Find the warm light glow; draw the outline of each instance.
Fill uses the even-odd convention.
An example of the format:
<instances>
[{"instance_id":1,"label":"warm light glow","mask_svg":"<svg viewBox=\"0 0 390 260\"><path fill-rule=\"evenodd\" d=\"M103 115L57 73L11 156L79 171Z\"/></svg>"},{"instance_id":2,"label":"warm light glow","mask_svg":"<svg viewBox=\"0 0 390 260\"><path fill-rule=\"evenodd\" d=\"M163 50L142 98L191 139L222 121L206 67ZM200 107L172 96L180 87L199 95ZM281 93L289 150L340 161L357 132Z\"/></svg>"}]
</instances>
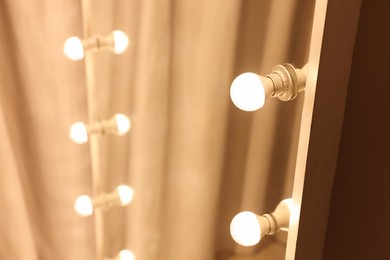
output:
<instances>
[{"instance_id":1,"label":"warm light glow","mask_svg":"<svg viewBox=\"0 0 390 260\"><path fill-rule=\"evenodd\" d=\"M81 122L77 122L73 124L70 129L69 134L70 137L75 143L80 144L86 143L88 140L88 133L85 124Z\"/></svg>"},{"instance_id":2,"label":"warm light glow","mask_svg":"<svg viewBox=\"0 0 390 260\"><path fill-rule=\"evenodd\" d=\"M301 201L295 201L295 202L291 200L290 215L290 221L289 226L292 227L297 227L299 222L300 217L301 207L300 205Z\"/></svg>"},{"instance_id":3,"label":"warm light glow","mask_svg":"<svg viewBox=\"0 0 390 260\"><path fill-rule=\"evenodd\" d=\"M134 194L133 189L126 185L119 185L117 188L117 193L118 191L120 201L122 206L126 206L127 205L132 201L133 197Z\"/></svg>"},{"instance_id":4,"label":"warm light glow","mask_svg":"<svg viewBox=\"0 0 390 260\"><path fill-rule=\"evenodd\" d=\"M84 55L84 49L81 40L77 37L74 36L69 38L65 41L63 51L66 56L70 59L75 61L83 59Z\"/></svg>"},{"instance_id":5,"label":"warm light glow","mask_svg":"<svg viewBox=\"0 0 390 260\"><path fill-rule=\"evenodd\" d=\"M293 202L292 198L288 198L281 201L281 203L286 204L284 205L288 205L287 206L290 211L291 212L293 208Z\"/></svg>"},{"instance_id":6,"label":"warm light glow","mask_svg":"<svg viewBox=\"0 0 390 260\"><path fill-rule=\"evenodd\" d=\"M114 30L116 31L113 31L114 43L114 51L116 54L120 54L124 52L126 49L128 45L129 41L127 35L123 32L118 30Z\"/></svg>"},{"instance_id":7,"label":"warm light glow","mask_svg":"<svg viewBox=\"0 0 390 260\"><path fill-rule=\"evenodd\" d=\"M116 114L115 117L115 119L118 131L118 135L122 135L126 134L129 130L131 126L131 123L127 116L126 116L122 114Z\"/></svg>"},{"instance_id":8,"label":"warm light glow","mask_svg":"<svg viewBox=\"0 0 390 260\"><path fill-rule=\"evenodd\" d=\"M135 260L135 256L134 255L131 251L127 250L123 250L119 252L118 257L119 255L119 260Z\"/></svg>"},{"instance_id":9,"label":"warm light glow","mask_svg":"<svg viewBox=\"0 0 390 260\"><path fill-rule=\"evenodd\" d=\"M248 211L244 211L236 215L233 219L230 226L230 232L233 239L239 244L243 246L251 246L255 245L260 242L261 236L261 231L259 222L256 215L253 213Z\"/></svg>"},{"instance_id":10,"label":"warm light glow","mask_svg":"<svg viewBox=\"0 0 390 260\"><path fill-rule=\"evenodd\" d=\"M265 100L265 91L262 82L260 78L257 74L253 73L244 73L235 78L231 86L230 92L231 98L233 102L236 106L242 110L249 111L253 111L263 107Z\"/></svg>"},{"instance_id":11,"label":"warm light glow","mask_svg":"<svg viewBox=\"0 0 390 260\"><path fill-rule=\"evenodd\" d=\"M80 195L76 200L74 204L74 208L76 212L80 215L85 217L87 216L91 216L93 212L93 205L92 201L90 197L86 195Z\"/></svg>"}]
</instances>

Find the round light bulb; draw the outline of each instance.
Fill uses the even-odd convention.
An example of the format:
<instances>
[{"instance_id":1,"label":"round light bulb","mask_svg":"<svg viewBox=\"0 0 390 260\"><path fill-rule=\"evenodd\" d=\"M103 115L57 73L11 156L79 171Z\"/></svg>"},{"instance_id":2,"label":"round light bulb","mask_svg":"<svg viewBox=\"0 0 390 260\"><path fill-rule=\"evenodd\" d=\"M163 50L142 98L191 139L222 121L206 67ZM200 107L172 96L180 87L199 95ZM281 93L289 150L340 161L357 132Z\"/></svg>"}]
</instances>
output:
<instances>
[{"instance_id":1,"label":"round light bulb","mask_svg":"<svg viewBox=\"0 0 390 260\"><path fill-rule=\"evenodd\" d=\"M119 198L122 206L124 206L128 205L132 201L134 194L134 193L133 189L126 185L120 185L116 188L119 195Z\"/></svg>"},{"instance_id":2,"label":"round light bulb","mask_svg":"<svg viewBox=\"0 0 390 260\"><path fill-rule=\"evenodd\" d=\"M234 79L231 86L230 92L231 98L233 102L236 106L242 110L247 111L253 111L263 107L265 100L266 96L263 84L260 78L257 74L253 73L243 73Z\"/></svg>"},{"instance_id":3,"label":"round light bulb","mask_svg":"<svg viewBox=\"0 0 390 260\"><path fill-rule=\"evenodd\" d=\"M129 130L131 126L131 123L128 117L122 114L116 114L115 116L116 126L117 124L118 135L122 135L126 134Z\"/></svg>"},{"instance_id":4,"label":"round light bulb","mask_svg":"<svg viewBox=\"0 0 390 260\"><path fill-rule=\"evenodd\" d=\"M257 218L256 214L248 211L244 211L236 215L233 219L230 226L230 230L232 238L239 244L243 246L251 246L255 245L260 242L261 236L261 231L259 222Z\"/></svg>"},{"instance_id":5,"label":"round light bulb","mask_svg":"<svg viewBox=\"0 0 390 260\"><path fill-rule=\"evenodd\" d=\"M127 35L123 32L118 30L114 30L116 31L113 31L114 43L114 53L119 54L123 53L126 49L129 43L129 41Z\"/></svg>"},{"instance_id":6,"label":"round light bulb","mask_svg":"<svg viewBox=\"0 0 390 260\"><path fill-rule=\"evenodd\" d=\"M65 41L63 51L66 56L70 59L75 61L83 59L84 55L84 48L81 40L77 37L74 36L69 38Z\"/></svg>"},{"instance_id":7,"label":"round light bulb","mask_svg":"<svg viewBox=\"0 0 390 260\"><path fill-rule=\"evenodd\" d=\"M75 143L80 144L86 143L88 140L88 132L84 123L80 122L77 122L73 124L70 129L69 134L70 137Z\"/></svg>"},{"instance_id":8,"label":"round light bulb","mask_svg":"<svg viewBox=\"0 0 390 260\"><path fill-rule=\"evenodd\" d=\"M76 212L80 215L85 217L87 216L91 216L93 212L93 205L92 201L90 197L86 195L80 195L76 200L74 204L74 208Z\"/></svg>"},{"instance_id":9,"label":"round light bulb","mask_svg":"<svg viewBox=\"0 0 390 260\"><path fill-rule=\"evenodd\" d=\"M135 260L135 256L134 255L131 251L127 250L123 250L119 252L118 257L119 255L119 260Z\"/></svg>"}]
</instances>

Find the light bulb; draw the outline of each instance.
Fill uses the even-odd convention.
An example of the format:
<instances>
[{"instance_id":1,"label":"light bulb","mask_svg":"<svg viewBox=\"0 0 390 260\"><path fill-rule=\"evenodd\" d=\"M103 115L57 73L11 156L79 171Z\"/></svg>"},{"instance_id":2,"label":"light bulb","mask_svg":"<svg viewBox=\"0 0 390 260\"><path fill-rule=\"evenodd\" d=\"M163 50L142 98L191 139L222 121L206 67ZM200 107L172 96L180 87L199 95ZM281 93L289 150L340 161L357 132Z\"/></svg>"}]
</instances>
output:
<instances>
[{"instance_id":1,"label":"light bulb","mask_svg":"<svg viewBox=\"0 0 390 260\"><path fill-rule=\"evenodd\" d=\"M69 38L65 41L63 51L66 56L70 59L75 61L83 59L84 55L84 49L82 41L77 37L74 36Z\"/></svg>"},{"instance_id":2,"label":"light bulb","mask_svg":"<svg viewBox=\"0 0 390 260\"><path fill-rule=\"evenodd\" d=\"M116 31L113 31L114 43L114 52L115 54L119 54L123 53L126 49L128 45L129 41L127 35L123 32L118 30L114 30Z\"/></svg>"},{"instance_id":3,"label":"light bulb","mask_svg":"<svg viewBox=\"0 0 390 260\"><path fill-rule=\"evenodd\" d=\"M76 212L80 215L85 217L87 216L91 216L93 212L93 205L92 201L90 197L86 195L80 195L76 200L74 204L74 208Z\"/></svg>"},{"instance_id":4,"label":"light bulb","mask_svg":"<svg viewBox=\"0 0 390 260\"><path fill-rule=\"evenodd\" d=\"M119 260L135 260L135 256L134 255L131 251L127 250L123 250L119 252L118 257L119 255Z\"/></svg>"},{"instance_id":5,"label":"light bulb","mask_svg":"<svg viewBox=\"0 0 390 260\"><path fill-rule=\"evenodd\" d=\"M231 86L230 92L231 98L234 104L239 108L246 111L253 111L263 107L266 97L266 95L263 84L258 74L252 73L243 73L234 79Z\"/></svg>"},{"instance_id":6,"label":"light bulb","mask_svg":"<svg viewBox=\"0 0 390 260\"><path fill-rule=\"evenodd\" d=\"M277 65L273 68L272 72L264 77L251 72L244 73L235 78L231 86L230 93L233 103L239 108L245 111L253 111L263 107L265 100L269 97L276 97L283 101L288 101L296 98L299 92L304 91L306 82L306 67L297 70L292 64L284 64L282 65Z\"/></svg>"},{"instance_id":7,"label":"light bulb","mask_svg":"<svg viewBox=\"0 0 390 260\"><path fill-rule=\"evenodd\" d=\"M119 199L120 199L121 206L125 206L129 204L130 204L131 200L132 201L134 193L133 189L126 185L120 185L116 188L119 195Z\"/></svg>"},{"instance_id":8,"label":"light bulb","mask_svg":"<svg viewBox=\"0 0 390 260\"><path fill-rule=\"evenodd\" d=\"M255 214L251 212L247 211L242 212L236 215L233 219L230 226L230 230L232 238L239 244L243 246L252 246L257 244L266 235L273 235L281 230L288 231L289 224L290 220L290 215L292 204L292 199L290 198L281 201L272 213L267 213L261 216Z\"/></svg>"},{"instance_id":9,"label":"light bulb","mask_svg":"<svg viewBox=\"0 0 390 260\"><path fill-rule=\"evenodd\" d=\"M117 114L113 117L115 117L115 120L118 132L116 133L121 136L122 135L126 134L129 130L131 126L131 123L127 116L126 116L122 114Z\"/></svg>"},{"instance_id":10,"label":"light bulb","mask_svg":"<svg viewBox=\"0 0 390 260\"><path fill-rule=\"evenodd\" d=\"M258 244L262 236L261 231L260 225L258 220L256 214L248 211L244 211L236 215L233 219L230 226L230 231L233 238L238 244L245 246L252 246Z\"/></svg>"},{"instance_id":11,"label":"light bulb","mask_svg":"<svg viewBox=\"0 0 390 260\"><path fill-rule=\"evenodd\" d=\"M69 134L70 137L75 143L80 144L86 143L88 140L88 132L86 127L84 123L80 122L77 122L73 124L70 129Z\"/></svg>"}]
</instances>

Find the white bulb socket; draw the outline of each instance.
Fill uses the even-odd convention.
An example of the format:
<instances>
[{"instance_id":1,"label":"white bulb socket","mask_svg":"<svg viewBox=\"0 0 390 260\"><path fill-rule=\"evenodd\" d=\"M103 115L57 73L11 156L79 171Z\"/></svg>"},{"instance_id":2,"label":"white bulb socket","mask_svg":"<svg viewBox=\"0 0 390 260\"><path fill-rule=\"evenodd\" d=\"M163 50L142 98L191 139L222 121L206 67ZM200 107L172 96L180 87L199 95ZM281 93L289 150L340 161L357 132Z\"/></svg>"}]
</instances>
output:
<instances>
[{"instance_id":1,"label":"white bulb socket","mask_svg":"<svg viewBox=\"0 0 390 260\"><path fill-rule=\"evenodd\" d=\"M305 68L301 69L297 69L290 64L284 64L282 65L278 65L274 67L272 73L264 77L261 76L254 73L247 72L240 75L233 80L230 91L231 100L239 109L246 111L254 111L264 106L265 101L269 97L277 97L283 101L293 100L298 94L300 92L304 90L306 82Z\"/></svg>"},{"instance_id":2,"label":"white bulb socket","mask_svg":"<svg viewBox=\"0 0 390 260\"><path fill-rule=\"evenodd\" d=\"M230 232L233 239L235 241L240 245L248 247L258 244L265 235L273 235L281 230L288 231L289 220L290 216L292 202L291 199L286 199L279 203L274 212L265 214L262 216L257 215L249 211L239 212L233 219L230 226Z\"/></svg>"},{"instance_id":3,"label":"white bulb socket","mask_svg":"<svg viewBox=\"0 0 390 260\"><path fill-rule=\"evenodd\" d=\"M75 36L73 36L67 39L64 44L64 52L65 56L72 60L76 60L75 61L83 59L86 51L93 51L108 50L113 52L116 54L121 54L128 48L129 42L127 35L123 31L115 30L107 35L102 36L100 35L95 35L90 37L86 39L81 39Z\"/></svg>"},{"instance_id":4,"label":"white bulb socket","mask_svg":"<svg viewBox=\"0 0 390 260\"><path fill-rule=\"evenodd\" d=\"M126 185L119 185L113 192L109 193L104 193L96 197L92 198L87 195L81 195L75 200L74 207L75 210L79 215L84 217L91 216L96 208L108 209L114 206L120 206L124 207L130 204L134 196L134 192L132 188Z\"/></svg>"},{"instance_id":5,"label":"white bulb socket","mask_svg":"<svg viewBox=\"0 0 390 260\"><path fill-rule=\"evenodd\" d=\"M128 117L122 114L116 114L110 120L97 121L90 124L86 124L82 122L77 122L73 124L70 128L69 132L69 136L71 140L78 144L82 144L86 143L89 139L89 135L96 134L104 135L109 134L114 134L119 136L123 136L130 130L131 126L131 122Z\"/></svg>"}]
</instances>

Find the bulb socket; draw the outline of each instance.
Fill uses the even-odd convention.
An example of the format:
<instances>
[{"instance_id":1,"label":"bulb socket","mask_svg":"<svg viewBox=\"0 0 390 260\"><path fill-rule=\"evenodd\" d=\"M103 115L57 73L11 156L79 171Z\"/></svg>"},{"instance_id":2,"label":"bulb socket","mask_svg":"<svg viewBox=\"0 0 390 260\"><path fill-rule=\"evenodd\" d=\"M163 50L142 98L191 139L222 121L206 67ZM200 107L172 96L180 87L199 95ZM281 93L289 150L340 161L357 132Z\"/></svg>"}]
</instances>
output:
<instances>
[{"instance_id":1,"label":"bulb socket","mask_svg":"<svg viewBox=\"0 0 390 260\"><path fill-rule=\"evenodd\" d=\"M84 210L81 205L79 207L75 207L78 213L83 216L90 216L96 209L100 209L107 210L114 206L120 206L124 207L130 204L133 198L133 190L129 186L125 185L120 185L113 191L109 193L103 193L95 197L91 198L86 195L79 196L76 201L81 197L86 198L90 201L88 204L90 205L86 205L89 209L92 205L92 210ZM120 192L124 192L126 194L122 194L122 198ZM85 215L83 212L91 212Z\"/></svg>"},{"instance_id":2,"label":"bulb socket","mask_svg":"<svg viewBox=\"0 0 390 260\"><path fill-rule=\"evenodd\" d=\"M70 129L69 134L72 140L80 144L85 143L89 140L88 136L96 134L104 136L104 135L113 134L120 136L125 135L129 130L131 126L131 123L127 116L120 114L115 114L112 118L108 120L96 121L89 124L81 123L83 122L78 122L72 125ZM77 140L79 135L82 135L82 142ZM75 124L77 127L76 129L74 128ZM81 124L84 127L80 127Z\"/></svg>"},{"instance_id":3,"label":"bulb socket","mask_svg":"<svg viewBox=\"0 0 390 260\"><path fill-rule=\"evenodd\" d=\"M64 52L67 57L73 60L81 60L85 56L85 52L90 51L96 52L105 50L114 52L115 54L119 54L123 53L126 49L128 45L128 38L124 32L116 30L106 35L93 35L87 38L83 39L76 37L71 37L66 40L64 46Z\"/></svg>"},{"instance_id":4,"label":"bulb socket","mask_svg":"<svg viewBox=\"0 0 390 260\"><path fill-rule=\"evenodd\" d=\"M284 64L282 65L277 65L273 68L272 73L267 75L266 78L269 78L273 83L274 91L272 96L278 98L283 101L287 101L292 100L296 98L299 92L303 91L305 89L306 79L305 69L296 69L293 65L289 64Z\"/></svg>"},{"instance_id":5,"label":"bulb socket","mask_svg":"<svg viewBox=\"0 0 390 260\"><path fill-rule=\"evenodd\" d=\"M86 39L82 39L81 41L83 45L84 51L101 51L105 50L115 52L115 42L113 33L111 33L107 35L94 35Z\"/></svg>"}]
</instances>

